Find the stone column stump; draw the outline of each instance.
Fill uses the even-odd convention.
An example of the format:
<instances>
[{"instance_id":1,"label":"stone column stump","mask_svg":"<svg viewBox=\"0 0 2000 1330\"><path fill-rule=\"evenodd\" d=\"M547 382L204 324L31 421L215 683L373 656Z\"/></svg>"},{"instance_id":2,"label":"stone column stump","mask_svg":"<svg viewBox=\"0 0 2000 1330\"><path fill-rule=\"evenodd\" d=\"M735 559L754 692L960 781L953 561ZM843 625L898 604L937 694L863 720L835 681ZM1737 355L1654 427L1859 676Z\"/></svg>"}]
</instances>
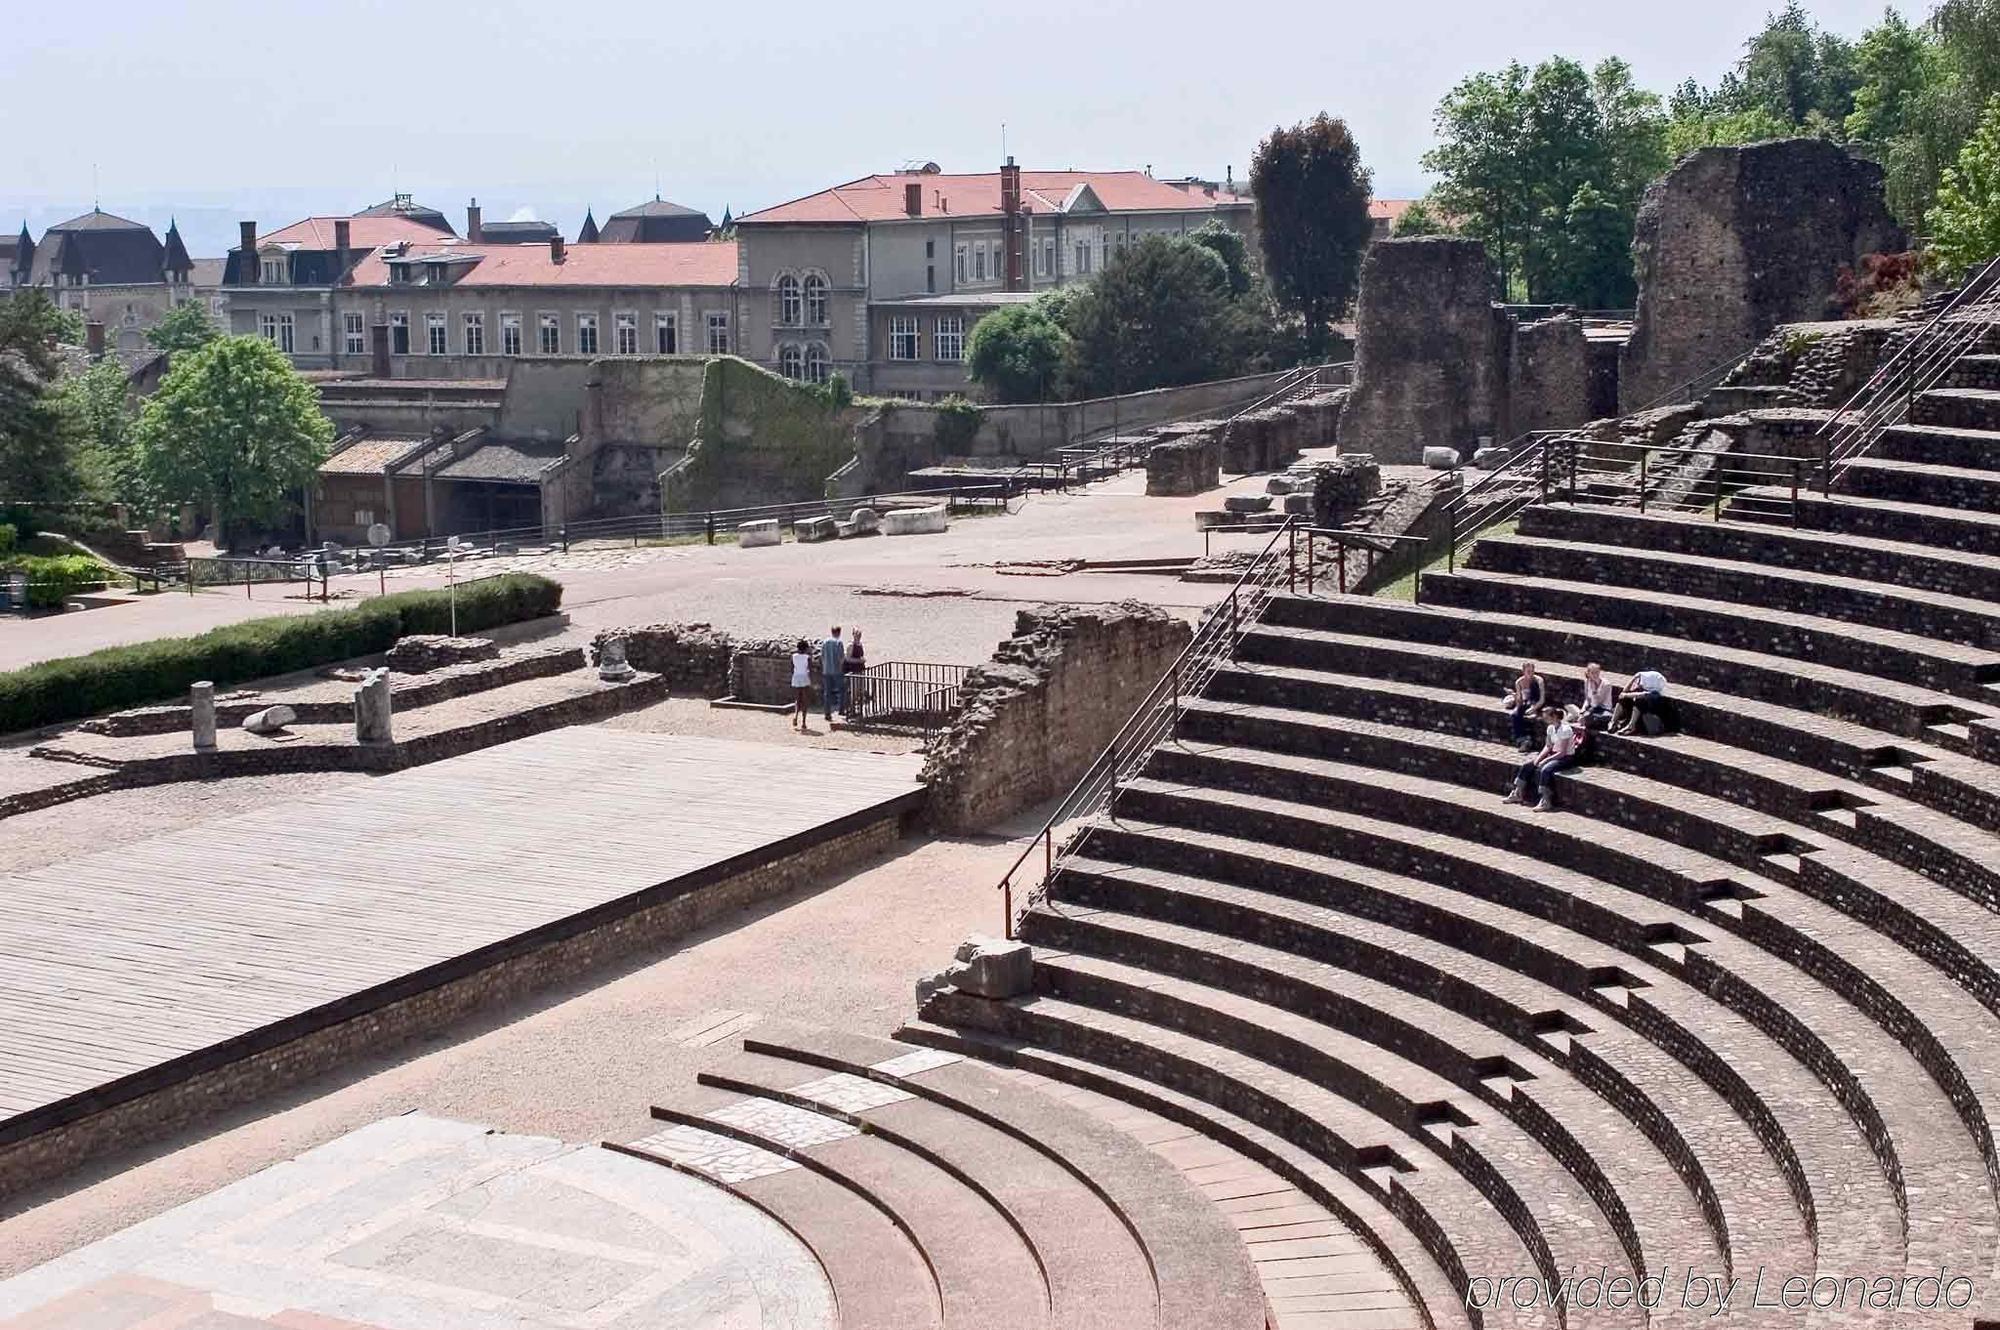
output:
<instances>
[{"instance_id":1,"label":"stone column stump","mask_svg":"<svg viewBox=\"0 0 2000 1330\"><path fill-rule=\"evenodd\" d=\"M217 746L217 717L213 681L197 681L190 686L190 703L194 749L199 752L213 752Z\"/></svg>"},{"instance_id":2,"label":"stone column stump","mask_svg":"<svg viewBox=\"0 0 2000 1330\"><path fill-rule=\"evenodd\" d=\"M366 680L354 692L356 739L360 744L385 745L392 743L392 706L388 670L378 669L370 672Z\"/></svg>"}]
</instances>

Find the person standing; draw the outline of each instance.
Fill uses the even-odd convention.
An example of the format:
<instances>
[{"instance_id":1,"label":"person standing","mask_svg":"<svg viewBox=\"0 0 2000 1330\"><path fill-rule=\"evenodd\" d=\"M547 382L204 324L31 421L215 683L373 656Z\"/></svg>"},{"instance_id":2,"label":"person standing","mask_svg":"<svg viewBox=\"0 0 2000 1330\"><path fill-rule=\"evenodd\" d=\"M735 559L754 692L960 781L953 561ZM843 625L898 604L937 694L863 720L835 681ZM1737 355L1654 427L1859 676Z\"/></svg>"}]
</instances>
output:
<instances>
[{"instance_id":1,"label":"person standing","mask_svg":"<svg viewBox=\"0 0 2000 1330\"><path fill-rule=\"evenodd\" d=\"M829 631L829 635L820 645L821 680L823 716L830 723L835 712L844 713L846 708L845 685L845 659L846 649L840 625L833 625Z\"/></svg>"},{"instance_id":2,"label":"person standing","mask_svg":"<svg viewBox=\"0 0 2000 1330\"><path fill-rule=\"evenodd\" d=\"M843 686L846 694L845 701L847 707L866 713L868 684L864 677L867 666L861 630L857 627L851 635L847 648L843 669Z\"/></svg>"},{"instance_id":3,"label":"person standing","mask_svg":"<svg viewBox=\"0 0 2000 1330\"><path fill-rule=\"evenodd\" d=\"M792 657L791 685L794 692L794 713L792 719L792 726L797 732L806 733L810 704L812 695L811 674L812 655L807 642L802 638L796 642Z\"/></svg>"}]
</instances>

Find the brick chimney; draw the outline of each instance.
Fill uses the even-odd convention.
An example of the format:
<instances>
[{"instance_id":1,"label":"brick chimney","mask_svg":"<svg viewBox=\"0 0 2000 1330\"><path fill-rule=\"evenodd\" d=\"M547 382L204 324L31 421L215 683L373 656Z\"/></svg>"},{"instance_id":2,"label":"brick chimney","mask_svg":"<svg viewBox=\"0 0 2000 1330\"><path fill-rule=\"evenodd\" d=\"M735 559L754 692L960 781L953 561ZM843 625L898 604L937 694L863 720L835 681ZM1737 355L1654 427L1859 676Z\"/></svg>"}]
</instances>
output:
<instances>
[{"instance_id":1,"label":"brick chimney","mask_svg":"<svg viewBox=\"0 0 2000 1330\"><path fill-rule=\"evenodd\" d=\"M106 327L102 321L91 321L86 323L86 351L93 362L102 359L106 352Z\"/></svg>"},{"instance_id":2,"label":"brick chimney","mask_svg":"<svg viewBox=\"0 0 2000 1330\"><path fill-rule=\"evenodd\" d=\"M1023 257L1025 227L1022 206L1021 173L1011 154L1003 164L1000 171L1001 202L1003 234L1005 290L1012 292L1025 289Z\"/></svg>"},{"instance_id":3,"label":"brick chimney","mask_svg":"<svg viewBox=\"0 0 2000 1330\"><path fill-rule=\"evenodd\" d=\"M905 183L905 196L904 203L906 215L913 217L920 216L922 212L922 182L913 181Z\"/></svg>"},{"instance_id":4,"label":"brick chimney","mask_svg":"<svg viewBox=\"0 0 2000 1330\"><path fill-rule=\"evenodd\" d=\"M385 322L377 322L370 326L371 376L378 379L387 379L391 377L390 345L390 326Z\"/></svg>"},{"instance_id":5,"label":"brick chimney","mask_svg":"<svg viewBox=\"0 0 2000 1330\"><path fill-rule=\"evenodd\" d=\"M253 219L239 222L240 248L243 255L239 271L239 284L254 285L259 281L259 264L257 254L257 224Z\"/></svg>"},{"instance_id":6,"label":"brick chimney","mask_svg":"<svg viewBox=\"0 0 2000 1330\"><path fill-rule=\"evenodd\" d=\"M339 281L346 273L350 265L352 256L351 225L349 219L339 218L334 221L334 236L337 264L335 280Z\"/></svg>"},{"instance_id":7,"label":"brick chimney","mask_svg":"<svg viewBox=\"0 0 2000 1330\"><path fill-rule=\"evenodd\" d=\"M566 254L564 241L560 234L550 236L549 245L551 262L560 266L565 260Z\"/></svg>"},{"instance_id":8,"label":"brick chimney","mask_svg":"<svg viewBox=\"0 0 2000 1330\"><path fill-rule=\"evenodd\" d=\"M475 197L469 201L467 209L467 223L465 239L470 243L480 243L482 239L481 210Z\"/></svg>"}]
</instances>

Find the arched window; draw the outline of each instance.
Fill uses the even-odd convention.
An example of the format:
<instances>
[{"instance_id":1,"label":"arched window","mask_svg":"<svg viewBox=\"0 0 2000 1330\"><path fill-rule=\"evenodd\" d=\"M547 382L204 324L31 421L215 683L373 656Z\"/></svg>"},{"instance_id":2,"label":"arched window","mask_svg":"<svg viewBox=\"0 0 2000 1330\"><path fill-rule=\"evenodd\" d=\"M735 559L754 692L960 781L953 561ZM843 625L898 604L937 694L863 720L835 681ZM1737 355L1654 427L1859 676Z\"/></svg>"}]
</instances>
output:
<instances>
[{"instance_id":1,"label":"arched window","mask_svg":"<svg viewBox=\"0 0 2000 1330\"><path fill-rule=\"evenodd\" d=\"M800 289L797 278L789 273L778 278L777 288L778 322L779 326L798 326L801 318Z\"/></svg>"},{"instance_id":2,"label":"arched window","mask_svg":"<svg viewBox=\"0 0 2000 1330\"><path fill-rule=\"evenodd\" d=\"M822 274L813 273L807 275L804 281L805 322L811 326L822 327L828 324L827 301L827 280Z\"/></svg>"},{"instance_id":3,"label":"arched window","mask_svg":"<svg viewBox=\"0 0 2000 1330\"><path fill-rule=\"evenodd\" d=\"M815 342L808 346L805 356L805 379L812 384L825 384L830 376L830 356L827 346L823 343Z\"/></svg>"},{"instance_id":4,"label":"arched window","mask_svg":"<svg viewBox=\"0 0 2000 1330\"><path fill-rule=\"evenodd\" d=\"M797 344L788 343L781 346L779 353L779 363L780 373L788 379L797 380L801 378L801 350Z\"/></svg>"}]
</instances>

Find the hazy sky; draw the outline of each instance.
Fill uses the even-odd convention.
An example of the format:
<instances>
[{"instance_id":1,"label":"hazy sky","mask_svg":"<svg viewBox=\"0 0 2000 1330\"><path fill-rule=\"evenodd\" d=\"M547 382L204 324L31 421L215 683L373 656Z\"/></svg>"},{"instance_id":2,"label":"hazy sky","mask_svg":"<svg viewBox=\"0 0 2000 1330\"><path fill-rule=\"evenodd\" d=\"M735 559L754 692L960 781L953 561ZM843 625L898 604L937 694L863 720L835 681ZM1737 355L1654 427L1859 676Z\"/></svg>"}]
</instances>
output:
<instances>
[{"instance_id":1,"label":"hazy sky","mask_svg":"<svg viewBox=\"0 0 2000 1330\"><path fill-rule=\"evenodd\" d=\"M240 215L271 229L309 213L347 212L405 190L461 223L467 197L477 194L489 220L530 213L573 231L587 203L602 217L655 193L720 215L726 204L740 213L915 158L958 170L993 170L1006 143L1025 167L1152 168L1159 174L1243 175L1258 138L1323 109L1348 119L1385 198L1419 193L1435 103L1465 73L1562 53L1587 63L1613 53L1631 61L1641 82L1664 91L1689 74L1712 82L1771 7L1756 0L1421 0L1417 3L1128 0L983 4L490 0L460 5L282 0L99 0L90 5L12 4L0 43L0 227L43 226L91 205L160 225L174 212L197 256L226 250ZM1811 8L1825 25L1853 35L1881 14L1881 0L1818 0Z\"/></svg>"}]
</instances>

